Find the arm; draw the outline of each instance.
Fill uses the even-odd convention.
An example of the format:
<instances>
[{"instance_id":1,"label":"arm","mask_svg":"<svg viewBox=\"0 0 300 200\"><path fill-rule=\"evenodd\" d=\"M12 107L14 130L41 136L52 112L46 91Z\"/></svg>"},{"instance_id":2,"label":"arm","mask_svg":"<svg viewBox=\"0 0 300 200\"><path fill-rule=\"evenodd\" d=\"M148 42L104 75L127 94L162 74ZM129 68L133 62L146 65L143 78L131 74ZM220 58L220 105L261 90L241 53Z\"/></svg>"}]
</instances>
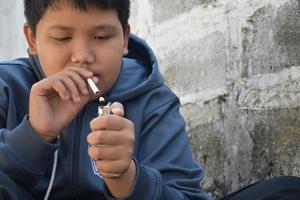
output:
<instances>
[{"instance_id":1,"label":"arm","mask_svg":"<svg viewBox=\"0 0 300 200\"><path fill-rule=\"evenodd\" d=\"M200 189L199 183L203 178L204 174L202 168L193 161L188 139L188 136L185 130L185 122L179 112L180 103L178 99L174 97L174 99L157 108L147 115L144 123L144 127L141 139L140 148L138 151L137 159L139 164L137 167L138 173L135 187L131 195L128 199L136 199L139 195L143 194L143 199L148 200L152 199L159 200L200 199L210 199L210 197Z\"/></svg>"},{"instance_id":2,"label":"arm","mask_svg":"<svg viewBox=\"0 0 300 200\"><path fill-rule=\"evenodd\" d=\"M22 120L18 120L20 113L16 113L16 103L14 100L13 95L9 87L0 79L0 169L4 172L18 184L29 190L36 182L39 178L45 174L52 164L53 154L58 145L57 143L53 144L49 144L43 141L33 130L26 117Z\"/></svg>"},{"instance_id":3,"label":"arm","mask_svg":"<svg viewBox=\"0 0 300 200\"><path fill-rule=\"evenodd\" d=\"M135 178L131 191L124 200L133 200L137 199L150 200L184 200L191 199L208 200L212 198L200 189L199 183L203 178L204 175L201 167L193 161L189 145L188 137L185 130L185 123L179 112L179 102L177 98L173 98L167 102L148 113L144 121L143 130L139 139L139 143L136 157L134 158L136 167ZM111 196L107 190L107 199L114 199Z\"/></svg>"}]
</instances>

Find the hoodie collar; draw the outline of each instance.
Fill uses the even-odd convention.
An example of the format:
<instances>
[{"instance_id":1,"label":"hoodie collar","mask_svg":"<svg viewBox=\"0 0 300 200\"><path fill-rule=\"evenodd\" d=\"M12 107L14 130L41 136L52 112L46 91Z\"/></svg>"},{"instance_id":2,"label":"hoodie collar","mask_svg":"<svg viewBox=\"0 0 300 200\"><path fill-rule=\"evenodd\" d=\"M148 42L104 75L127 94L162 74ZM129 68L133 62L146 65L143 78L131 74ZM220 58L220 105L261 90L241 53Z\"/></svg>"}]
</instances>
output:
<instances>
[{"instance_id":1,"label":"hoodie collar","mask_svg":"<svg viewBox=\"0 0 300 200\"><path fill-rule=\"evenodd\" d=\"M32 66L33 66L34 71L38 78L38 80L41 80L46 77L44 73L40 64L38 56L35 56L30 53L28 49L27 52L29 57L29 61L31 65Z\"/></svg>"}]
</instances>

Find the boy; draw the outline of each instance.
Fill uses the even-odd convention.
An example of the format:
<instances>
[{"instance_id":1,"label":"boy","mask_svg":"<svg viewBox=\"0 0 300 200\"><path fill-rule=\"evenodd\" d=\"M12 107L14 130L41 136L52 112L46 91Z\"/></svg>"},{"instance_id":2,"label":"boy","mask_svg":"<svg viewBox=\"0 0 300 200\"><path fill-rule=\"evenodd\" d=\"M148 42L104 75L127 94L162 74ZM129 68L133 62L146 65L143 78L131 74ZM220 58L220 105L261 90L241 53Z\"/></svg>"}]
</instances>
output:
<instances>
[{"instance_id":1,"label":"boy","mask_svg":"<svg viewBox=\"0 0 300 200\"><path fill-rule=\"evenodd\" d=\"M203 170L193 161L183 119L179 113L179 100L164 84L152 51L144 42L134 36L130 36L130 28L128 24L129 10L129 0L24 0L26 21L24 31L29 47L29 58L0 63L0 199L99 199L154 200L175 200L190 199L207 200L212 198L202 191L199 184L203 177ZM292 194L297 198L300 182L298 178L284 177L257 184L223 198L232 200L290 198L289 194L281 196L281 192ZM98 98L101 94L106 100L114 103L108 107L101 105L100 109L109 109L109 114L97 116L99 105ZM88 85L86 79L92 80L100 90L100 95L94 95Z\"/></svg>"},{"instance_id":2,"label":"boy","mask_svg":"<svg viewBox=\"0 0 300 200\"><path fill-rule=\"evenodd\" d=\"M158 199L164 200L189 199L210 199L210 197L199 188L199 182L203 177L202 169L193 161L184 126L184 121L178 111L179 107L179 100L164 84L153 53L144 42L130 34L130 28L128 24L129 10L129 0L72 1L68 0L24 0L26 21L24 31L29 47L29 58L2 63L0 67L0 168L2 172L2 190L3 198L10 199L47 199L50 195L50 199L109 199L118 198L147 200ZM110 110L111 114L97 117L98 97L93 94L86 81L90 77L100 90L100 95L110 102L120 102L111 104Z\"/></svg>"}]
</instances>

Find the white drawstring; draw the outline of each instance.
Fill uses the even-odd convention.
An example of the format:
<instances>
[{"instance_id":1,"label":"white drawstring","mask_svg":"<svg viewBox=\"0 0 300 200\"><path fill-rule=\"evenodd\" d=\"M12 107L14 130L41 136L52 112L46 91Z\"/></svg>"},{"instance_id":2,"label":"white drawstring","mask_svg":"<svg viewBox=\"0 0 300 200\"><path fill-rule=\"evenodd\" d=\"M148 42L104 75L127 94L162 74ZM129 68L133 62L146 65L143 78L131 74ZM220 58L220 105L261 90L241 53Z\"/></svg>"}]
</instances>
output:
<instances>
[{"instance_id":1,"label":"white drawstring","mask_svg":"<svg viewBox=\"0 0 300 200\"><path fill-rule=\"evenodd\" d=\"M55 176L57 165L58 153L58 149L57 149L54 154L54 160L52 169L50 181L48 187L46 194L44 198L44 200L48 200L49 197L51 192Z\"/></svg>"}]
</instances>

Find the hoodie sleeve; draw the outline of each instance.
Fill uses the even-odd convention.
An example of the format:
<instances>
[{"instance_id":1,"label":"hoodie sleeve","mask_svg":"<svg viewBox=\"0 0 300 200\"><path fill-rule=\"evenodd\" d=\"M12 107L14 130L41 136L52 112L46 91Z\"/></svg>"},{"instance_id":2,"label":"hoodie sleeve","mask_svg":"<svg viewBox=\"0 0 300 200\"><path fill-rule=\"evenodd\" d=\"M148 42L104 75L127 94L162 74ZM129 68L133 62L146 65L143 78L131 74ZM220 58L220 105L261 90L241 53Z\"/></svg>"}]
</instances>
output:
<instances>
[{"instance_id":1,"label":"hoodie sleeve","mask_svg":"<svg viewBox=\"0 0 300 200\"><path fill-rule=\"evenodd\" d=\"M44 176L47 171L51 168L54 152L58 147L58 143L50 144L43 141L35 132L28 121L28 117L26 115L20 123L18 119L18 114L16 111L16 105L11 91L7 85L0 79L0 170L7 174L10 178L23 187L29 189L33 186L40 177Z\"/></svg>"},{"instance_id":2,"label":"hoodie sleeve","mask_svg":"<svg viewBox=\"0 0 300 200\"><path fill-rule=\"evenodd\" d=\"M211 200L211 197L201 189L199 185L204 176L202 168L193 159L189 144L188 136L185 130L185 123L183 118L179 112L180 103L177 97L172 98L174 99L169 100L162 105L156 108L149 113L144 121L143 131L140 140L137 156L135 159L137 170L137 174L133 189L129 195L129 196L123 200L134 200L138 199L149 200L190 200L194 199L201 200Z\"/></svg>"}]
</instances>

